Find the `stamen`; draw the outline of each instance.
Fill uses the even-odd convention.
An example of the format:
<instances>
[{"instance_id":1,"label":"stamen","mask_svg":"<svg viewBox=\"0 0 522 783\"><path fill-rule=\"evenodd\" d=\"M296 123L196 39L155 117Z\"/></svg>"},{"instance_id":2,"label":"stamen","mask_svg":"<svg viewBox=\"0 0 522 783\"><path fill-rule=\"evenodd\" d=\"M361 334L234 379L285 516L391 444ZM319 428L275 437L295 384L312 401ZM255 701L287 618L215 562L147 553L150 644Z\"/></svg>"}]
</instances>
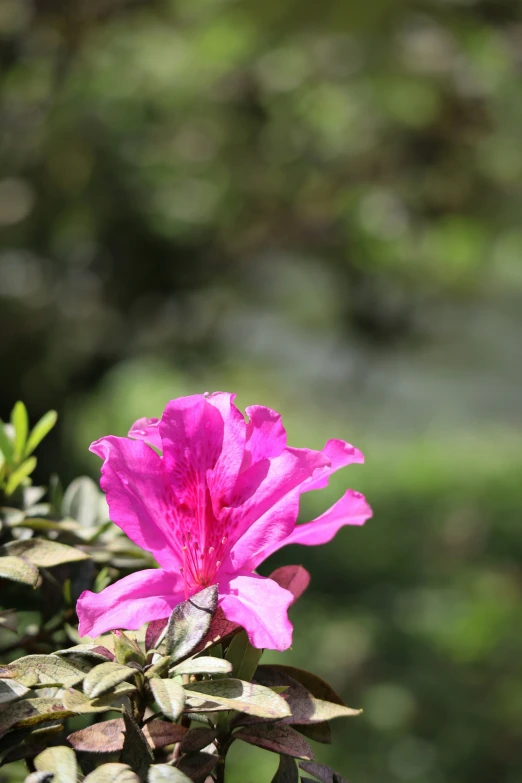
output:
<instances>
[{"instance_id":1,"label":"stamen","mask_svg":"<svg viewBox=\"0 0 522 783\"><path fill-rule=\"evenodd\" d=\"M227 536L223 536L221 543L224 546L226 544L227 540Z\"/></svg>"}]
</instances>

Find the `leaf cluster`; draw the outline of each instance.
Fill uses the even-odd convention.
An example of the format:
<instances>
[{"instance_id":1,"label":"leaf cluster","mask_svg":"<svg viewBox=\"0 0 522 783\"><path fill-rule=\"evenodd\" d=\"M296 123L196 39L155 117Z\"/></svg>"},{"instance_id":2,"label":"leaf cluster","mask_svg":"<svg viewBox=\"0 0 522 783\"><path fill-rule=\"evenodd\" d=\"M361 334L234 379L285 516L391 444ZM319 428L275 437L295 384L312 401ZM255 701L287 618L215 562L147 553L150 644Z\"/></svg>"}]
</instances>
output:
<instances>
[{"instance_id":1,"label":"leaf cluster","mask_svg":"<svg viewBox=\"0 0 522 783\"><path fill-rule=\"evenodd\" d=\"M330 719L359 713L347 707L329 685L311 673L291 667L260 664L262 651L252 647L243 629L226 620L217 605L217 586L210 586L176 607L168 620L151 622L141 640L120 631L46 655L28 655L0 667L0 765L24 758L30 772L25 783L73 783L84 778L88 783L111 781L134 783L223 781L226 755L233 742L245 742L281 756L274 783L289 783L305 773L324 781L341 783L343 779L327 768L314 762L314 753L308 741L330 742ZM274 573L284 584L299 584L300 566L291 566Z\"/></svg>"}]
</instances>

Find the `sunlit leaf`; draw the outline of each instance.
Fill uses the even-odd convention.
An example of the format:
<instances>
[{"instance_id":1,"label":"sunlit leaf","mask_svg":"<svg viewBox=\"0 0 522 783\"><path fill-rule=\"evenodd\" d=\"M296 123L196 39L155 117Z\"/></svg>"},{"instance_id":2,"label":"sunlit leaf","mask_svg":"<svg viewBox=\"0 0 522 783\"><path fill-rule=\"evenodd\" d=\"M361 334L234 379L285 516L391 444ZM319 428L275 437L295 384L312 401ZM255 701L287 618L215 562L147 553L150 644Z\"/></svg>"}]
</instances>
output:
<instances>
[{"instance_id":1,"label":"sunlit leaf","mask_svg":"<svg viewBox=\"0 0 522 783\"><path fill-rule=\"evenodd\" d=\"M18 557L10 556L0 556L0 578L3 578L23 583L35 587L39 578L39 573L36 567L32 564Z\"/></svg>"},{"instance_id":2,"label":"sunlit leaf","mask_svg":"<svg viewBox=\"0 0 522 783\"><path fill-rule=\"evenodd\" d=\"M68 648L54 652L52 655L68 657L75 657L86 658L101 662L114 660L114 654L101 645L78 644Z\"/></svg>"},{"instance_id":3,"label":"sunlit leaf","mask_svg":"<svg viewBox=\"0 0 522 783\"><path fill-rule=\"evenodd\" d=\"M287 685L288 689L283 693L291 711L291 719L285 720L286 723L298 724L317 723L330 720L339 717L350 717L360 714L360 710L350 708L340 704L316 698L300 683L295 680L279 667L268 665L260 665L256 673L256 681L270 688Z\"/></svg>"},{"instance_id":4,"label":"sunlit leaf","mask_svg":"<svg viewBox=\"0 0 522 783\"><path fill-rule=\"evenodd\" d=\"M9 475L6 483L5 494L8 496L12 495L21 484L35 469L37 462L36 457L29 457L28 459L21 463L21 465Z\"/></svg>"},{"instance_id":5,"label":"sunlit leaf","mask_svg":"<svg viewBox=\"0 0 522 783\"><path fill-rule=\"evenodd\" d=\"M311 748L304 738L296 731L288 725L275 723L273 724L263 724L245 727L240 729L234 733L234 737L276 753L279 753L306 760L310 760L314 758L314 754Z\"/></svg>"},{"instance_id":6,"label":"sunlit leaf","mask_svg":"<svg viewBox=\"0 0 522 783\"><path fill-rule=\"evenodd\" d=\"M0 706L11 702L16 701L29 692L29 689L19 682L12 680L0 679Z\"/></svg>"},{"instance_id":7,"label":"sunlit leaf","mask_svg":"<svg viewBox=\"0 0 522 783\"><path fill-rule=\"evenodd\" d=\"M14 445L11 439L7 433L3 422L0 418L0 451L3 455L7 464L7 465L11 465L13 461L14 451Z\"/></svg>"},{"instance_id":8,"label":"sunlit leaf","mask_svg":"<svg viewBox=\"0 0 522 783\"><path fill-rule=\"evenodd\" d=\"M83 690L85 694L89 699L93 699L113 689L118 685L132 676L136 674L136 670L115 662L106 662L98 665L91 669L83 681Z\"/></svg>"},{"instance_id":9,"label":"sunlit leaf","mask_svg":"<svg viewBox=\"0 0 522 783\"><path fill-rule=\"evenodd\" d=\"M175 721L179 716L183 710L186 694L184 688L173 680L155 678L150 680L150 685L154 698L164 715Z\"/></svg>"},{"instance_id":10,"label":"sunlit leaf","mask_svg":"<svg viewBox=\"0 0 522 783\"><path fill-rule=\"evenodd\" d=\"M190 659L176 665L170 669L170 673L179 675L186 674L216 674L220 673L224 674L232 672L232 664L230 661L209 656L203 656Z\"/></svg>"},{"instance_id":11,"label":"sunlit leaf","mask_svg":"<svg viewBox=\"0 0 522 783\"><path fill-rule=\"evenodd\" d=\"M6 550L12 555L24 558L38 567L48 568L66 563L89 559L89 555L74 547L41 538L31 538L31 539L15 541L11 542L6 545Z\"/></svg>"},{"instance_id":12,"label":"sunlit leaf","mask_svg":"<svg viewBox=\"0 0 522 783\"><path fill-rule=\"evenodd\" d=\"M57 419L57 411L51 410L44 414L33 428L27 440L24 451L24 456L28 457L52 429L56 423Z\"/></svg>"},{"instance_id":13,"label":"sunlit leaf","mask_svg":"<svg viewBox=\"0 0 522 783\"><path fill-rule=\"evenodd\" d=\"M226 654L226 658L232 665L233 676L239 679L247 681L251 680L256 670L262 655L263 650L252 647L245 631L241 631L235 635L231 641Z\"/></svg>"},{"instance_id":14,"label":"sunlit leaf","mask_svg":"<svg viewBox=\"0 0 522 783\"><path fill-rule=\"evenodd\" d=\"M181 770L166 764L157 764L150 767L148 774L147 783L192 783L191 779L186 776Z\"/></svg>"},{"instance_id":15,"label":"sunlit leaf","mask_svg":"<svg viewBox=\"0 0 522 783\"><path fill-rule=\"evenodd\" d=\"M34 764L37 771L53 773L53 783L75 783L77 774L77 765L75 753L71 748L63 746L57 746L48 748L34 758Z\"/></svg>"},{"instance_id":16,"label":"sunlit leaf","mask_svg":"<svg viewBox=\"0 0 522 783\"><path fill-rule=\"evenodd\" d=\"M24 453L29 427L29 421L26 407L23 402L19 401L14 405L11 415L11 423L14 429L14 453L15 459L21 459Z\"/></svg>"},{"instance_id":17,"label":"sunlit leaf","mask_svg":"<svg viewBox=\"0 0 522 783\"><path fill-rule=\"evenodd\" d=\"M73 712L84 714L103 712L110 710L121 709L122 705L126 703L128 694L135 692L136 687L128 683L124 682L102 695L91 700L82 692L72 689L65 691L63 698L63 702L66 707Z\"/></svg>"},{"instance_id":18,"label":"sunlit leaf","mask_svg":"<svg viewBox=\"0 0 522 783\"><path fill-rule=\"evenodd\" d=\"M172 657L173 663L189 655L207 634L212 618L217 606L218 590L216 584L204 589L176 607L170 616L165 635L165 641L166 653Z\"/></svg>"},{"instance_id":19,"label":"sunlit leaf","mask_svg":"<svg viewBox=\"0 0 522 783\"><path fill-rule=\"evenodd\" d=\"M235 679L224 679L212 681L194 683L184 687L192 702L196 696L202 702L207 701L216 703L229 709L236 710L252 715L269 718L283 718L290 715L290 710L285 700L268 688Z\"/></svg>"},{"instance_id":20,"label":"sunlit leaf","mask_svg":"<svg viewBox=\"0 0 522 783\"><path fill-rule=\"evenodd\" d=\"M14 678L20 683L28 688L54 684L69 687L81 682L89 668L88 664L68 661L54 655L30 655L17 659L12 664L0 665L0 678Z\"/></svg>"},{"instance_id":21,"label":"sunlit leaf","mask_svg":"<svg viewBox=\"0 0 522 783\"><path fill-rule=\"evenodd\" d=\"M108 763L100 766L85 777L83 783L140 783L139 777L128 765L120 763Z\"/></svg>"},{"instance_id":22,"label":"sunlit leaf","mask_svg":"<svg viewBox=\"0 0 522 783\"><path fill-rule=\"evenodd\" d=\"M21 699L23 700L7 705L0 713L0 736L2 736L10 729L14 727L20 727L31 726L51 720L67 717L73 714L61 702L59 698L48 698Z\"/></svg>"}]
</instances>

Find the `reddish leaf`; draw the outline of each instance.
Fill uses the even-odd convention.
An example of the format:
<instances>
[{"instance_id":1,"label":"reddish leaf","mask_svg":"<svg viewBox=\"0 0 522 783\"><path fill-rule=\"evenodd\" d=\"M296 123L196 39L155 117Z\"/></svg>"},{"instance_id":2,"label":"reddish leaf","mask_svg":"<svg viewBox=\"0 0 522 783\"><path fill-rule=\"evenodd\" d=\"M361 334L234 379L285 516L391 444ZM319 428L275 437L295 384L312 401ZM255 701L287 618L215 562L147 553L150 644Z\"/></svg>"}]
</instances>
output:
<instances>
[{"instance_id":1,"label":"reddish leaf","mask_svg":"<svg viewBox=\"0 0 522 783\"><path fill-rule=\"evenodd\" d=\"M291 758L281 754L278 768L274 777L271 783L298 783L299 779L298 770L295 761Z\"/></svg>"},{"instance_id":2,"label":"reddish leaf","mask_svg":"<svg viewBox=\"0 0 522 783\"><path fill-rule=\"evenodd\" d=\"M278 568L268 577L276 581L280 586L293 594L294 598L294 602L302 595L309 585L310 579L310 575L305 568L300 565L291 565Z\"/></svg>"},{"instance_id":3,"label":"reddish leaf","mask_svg":"<svg viewBox=\"0 0 522 783\"><path fill-rule=\"evenodd\" d=\"M200 752L196 753L190 753L183 756L177 764L177 768L194 781L194 783L202 783L219 761L219 756Z\"/></svg>"},{"instance_id":4,"label":"reddish leaf","mask_svg":"<svg viewBox=\"0 0 522 783\"><path fill-rule=\"evenodd\" d=\"M124 721L120 718L97 723L69 735L68 740L75 750L100 753L108 753L121 751L123 747L124 735ZM155 720L145 725L143 732L151 748L160 748L181 741L188 730L177 724L159 720Z\"/></svg>"},{"instance_id":5,"label":"reddish leaf","mask_svg":"<svg viewBox=\"0 0 522 783\"><path fill-rule=\"evenodd\" d=\"M296 725L296 730L298 731L308 738L320 743L327 744L331 744L332 740L331 728L329 723L326 721L316 723Z\"/></svg>"},{"instance_id":6,"label":"reddish leaf","mask_svg":"<svg viewBox=\"0 0 522 783\"><path fill-rule=\"evenodd\" d=\"M328 766L314 762L310 762L301 762L300 765L301 769L313 775L321 781L321 783L348 783L345 778Z\"/></svg>"},{"instance_id":7,"label":"reddish leaf","mask_svg":"<svg viewBox=\"0 0 522 783\"><path fill-rule=\"evenodd\" d=\"M198 728L200 727L189 730L182 739L180 749L182 753L186 753L201 750L211 744L216 739L216 731L212 728Z\"/></svg>"},{"instance_id":8,"label":"reddish leaf","mask_svg":"<svg viewBox=\"0 0 522 783\"><path fill-rule=\"evenodd\" d=\"M332 702L333 703L343 705L344 703L342 699L328 683L313 673L291 666L278 664L274 664L269 668L284 673L300 683L316 698Z\"/></svg>"},{"instance_id":9,"label":"reddish leaf","mask_svg":"<svg viewBox=\"0 0 522 783\"><path fill-rule=\"evenodd\" d=\"M308 743L301 735L288 725L284 725L279 723L263 724L254 726L244 727L234 733L235 738L263 748L270 751L302 759L309 760L314 758L314 754Z\"/></svg>"},{"instance_id":10,"label":"reddish leaf","mask_svg":"<svg viewBox=\"0 0 522 783\"><path fill-rule=\"evenodd\" d=\"M67 739L75 750L88 752L105 753L120 751L123 747L124 720L119 718L94 724L86 728L75 732L69 735Z\"/></svg>"},{"instance_id":11,"label":"reddish leaf","mask_svg":"<svg viewBox=\"0 0 522 783\"><path fill-rule=\"evenodd\" d=\"M146 632L145 639L145 647L147 651L155 647L160 637L168 622L168 618L149 622Z\"/></svg>"},{"instance_id":12,"label":"reddish leaf","mask_svg":"<svg viewBox=\"0 0 522 783\"><path fill-rule=\"evenodd\" d=\"M204 649L239 630L241 626L226 619L226 618L222 609L219 605L212 619L210 627L206 635L199 645L194 649L193 654Z\"/></svg>"},{"instance_id":13,"label":"reddish leaf","mask_svg":"<svg viewBox=\"0 0 522 783\"><path fill-rule=\"evenodd\" d=\"M145 725L143 731L148 740L150 745L154 748L161 748L181 741L187 732L187 729L181 725L160 720L153 720Z\"/></svg>"}]
</instances>

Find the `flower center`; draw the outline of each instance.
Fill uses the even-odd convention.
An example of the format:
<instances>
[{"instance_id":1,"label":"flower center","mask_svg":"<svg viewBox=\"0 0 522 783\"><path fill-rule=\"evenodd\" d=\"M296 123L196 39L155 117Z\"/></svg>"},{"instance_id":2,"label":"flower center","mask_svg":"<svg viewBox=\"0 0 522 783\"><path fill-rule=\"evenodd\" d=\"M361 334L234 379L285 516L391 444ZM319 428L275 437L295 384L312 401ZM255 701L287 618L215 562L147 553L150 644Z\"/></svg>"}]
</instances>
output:
<instances>
[{"instance_id":1,"label":"flower center","mask_svg":"<svg viewBox=\"0 0 522 783\"><path fill-rule=\"evenodd\" d=\"M198 540L194 539L191 533L187 532L181 535L183 558L183 566L180 570L184 580L186 598L198 587L205 587L212 584L223 560L224 548L228 539L224 535L216 546L210 546L206 549L201 549Z\"/></svg>"}]
</instances>

